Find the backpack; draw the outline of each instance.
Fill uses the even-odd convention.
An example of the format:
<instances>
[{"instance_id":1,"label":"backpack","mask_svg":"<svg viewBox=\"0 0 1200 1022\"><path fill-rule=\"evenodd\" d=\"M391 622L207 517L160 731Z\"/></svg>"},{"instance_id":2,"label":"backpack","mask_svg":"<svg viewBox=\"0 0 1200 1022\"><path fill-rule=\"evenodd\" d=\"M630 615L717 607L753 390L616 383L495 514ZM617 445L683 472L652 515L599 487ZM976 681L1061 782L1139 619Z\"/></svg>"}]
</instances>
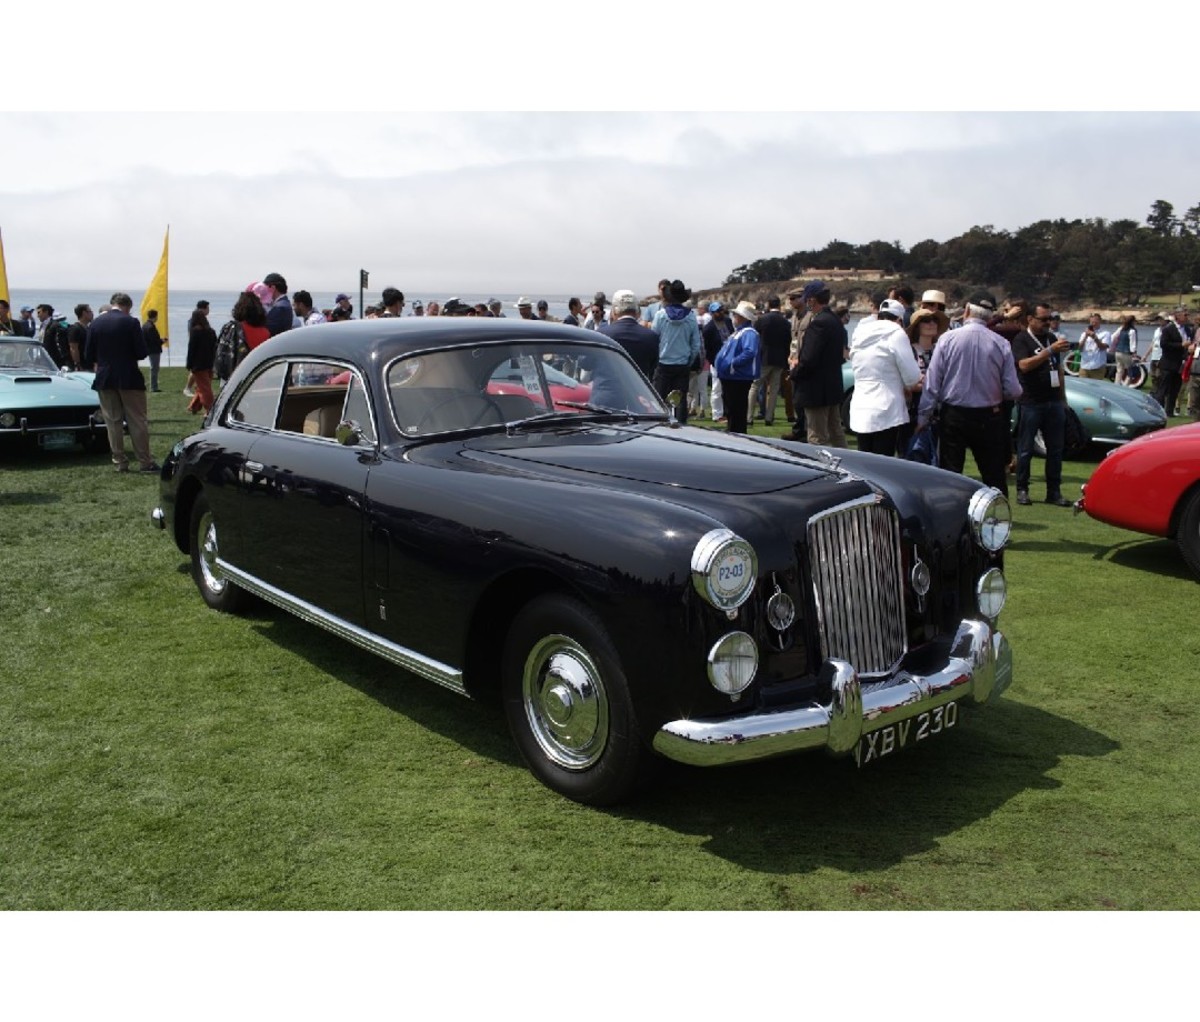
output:
<instances>
[{"instance_id":1,"label":"backpack","mask_svg":"<svg viewBox=\"0 0 1200 1022\"><path fill-rule=\"evenodd\" d=\"M236 367L249 351L242 328L236 320L230 320L222 328L218 338L214 366L215 375L223 382L227 382Z\"/></svg>"}]
</instances>

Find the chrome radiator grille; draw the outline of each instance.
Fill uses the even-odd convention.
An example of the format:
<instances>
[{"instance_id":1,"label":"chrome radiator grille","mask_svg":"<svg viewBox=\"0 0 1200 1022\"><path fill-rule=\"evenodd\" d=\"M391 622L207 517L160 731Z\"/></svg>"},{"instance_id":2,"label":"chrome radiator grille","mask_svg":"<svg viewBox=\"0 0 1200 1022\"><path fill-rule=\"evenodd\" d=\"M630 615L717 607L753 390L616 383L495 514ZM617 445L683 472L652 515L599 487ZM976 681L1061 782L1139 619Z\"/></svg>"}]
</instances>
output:
<instances>
[{"instance_id":1,"label":"chrome radiator grille","mask_svg":"<svg viewBox=\"0 0 1200 1022\"><path fill-rule=\"evenodd\" d=\"M809 548L822 656L840 658L852 664L863 677L889 672L907 651L898 520L895 514L870 498L815 515L808 525Z\"/></svg>"}]
</instances>

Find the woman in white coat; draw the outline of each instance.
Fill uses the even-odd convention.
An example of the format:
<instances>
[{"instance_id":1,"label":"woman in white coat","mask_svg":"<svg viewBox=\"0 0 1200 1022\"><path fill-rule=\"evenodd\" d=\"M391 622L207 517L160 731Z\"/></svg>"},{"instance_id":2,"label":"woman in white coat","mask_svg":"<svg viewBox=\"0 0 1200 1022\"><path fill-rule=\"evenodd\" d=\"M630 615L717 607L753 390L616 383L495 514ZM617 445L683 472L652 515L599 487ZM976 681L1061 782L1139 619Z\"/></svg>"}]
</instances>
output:
<instances>
[{"instance_id":1,"label":"woman in white coat","mask_svg":"<svg viewBox=\"0 0 1200 1022\"><path fill-rule=\"evenodd\" d=\"M888 456L896 455L898 433L909 421L908 394L922 377L908 336L902 326L904 309L898 301L889 299L881 303L877 318L859 322L850 341L850 357L854 374L854 388L851 399L849 421L850 429L857 434L858 450Z\"/></svg>"}]
</instances>

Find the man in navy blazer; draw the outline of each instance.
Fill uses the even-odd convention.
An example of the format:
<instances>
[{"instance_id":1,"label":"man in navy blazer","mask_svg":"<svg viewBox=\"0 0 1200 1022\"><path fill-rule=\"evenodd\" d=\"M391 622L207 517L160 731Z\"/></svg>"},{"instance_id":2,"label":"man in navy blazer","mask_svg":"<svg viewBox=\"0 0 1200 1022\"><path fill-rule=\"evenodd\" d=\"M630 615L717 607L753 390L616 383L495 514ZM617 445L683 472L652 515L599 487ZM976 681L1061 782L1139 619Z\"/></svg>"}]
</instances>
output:
<instances>
[{"instance_id":1,"label":"man in navy blazer","mask_svg":"<svg viewBox=\"0 0 1200 1022\"><path fill-rule=\"evenodd\" d=\"M648 379L652 380L658 362L659 342L658 334L638 323L639 303L633 290L618 290L614 295L612 306L612 321L599 326L599 332L617 341L629 354Z\"/></svg>"},{"instance_id":2,"label":"man in navy blazer","mask_svg":"<svg viewBox=\"0 0 1200 1022\"><path fill-rule=\"evenodd\" d=\"M142 472L157 472L161 469L150 454L145 381L137 363L148 355L140 324L130 313L132 301L129 295L117 292L111 299L112 309L96 317L88 327L84 355L85 365L95 369L93 388L97 391L106 426L113 464L118 472L129 472L129 463L124 447L124 427L127 423L134 452Z\"/></svg>"}]
</instances>

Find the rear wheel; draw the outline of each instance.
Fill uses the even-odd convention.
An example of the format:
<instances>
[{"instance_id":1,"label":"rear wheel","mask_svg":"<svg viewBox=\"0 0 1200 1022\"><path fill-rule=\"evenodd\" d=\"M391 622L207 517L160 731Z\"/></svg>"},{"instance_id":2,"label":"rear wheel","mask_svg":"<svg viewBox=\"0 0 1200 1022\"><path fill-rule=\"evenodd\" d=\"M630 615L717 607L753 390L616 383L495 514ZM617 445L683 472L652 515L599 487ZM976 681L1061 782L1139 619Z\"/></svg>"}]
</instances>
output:
<instances>
[{"instance_id":1,"label":"rear wheel","mask_svg":"<svg viewBox=\"0 0 1200 1022\"><path fill-rule=\"evenodd\" d=\"M202 493L197 496L192 508L190 523L190 553L193 578L204 600L209 607L225 612L235 612L245 605L247 594L227 578L216 563L219 555L219 545L217 525L208 504L207 497Z\"/></svg>"},{"instance_id":2,"label":"rear wheel","mask_svg":"<svg viewBox=\"0 0 1200 1022\"><path fill-rule=\"evenodd\" d=\"M1185 561L1196 575L1200 577L1200 488L1188 497L1179 520L1176 538Z\"/></svg>"},{"instance_id":3,"label":"rear wheel","mask_svg":"<svg viewBox=\"0 0 1200 1022\"><path fill-rule=\"evenodd\" d=\"M1070 376L1078 376L1080 371L1081 357L1082 353L1078 348L1069 353L1063 361L1063 367L1066 374Z\"/></svg>"},{"instance_id":4,"label":"rear wheel","mask_svg":"<svg viewBox=\"0 0 1200 1022\"><path fill-rule=\"evenodd\" d=\"M517 614L506 641L502 665L505 713L515 741L531 772L549 788L577 802L608 806L627 798L642 776L648 754L637 732L631 699L616 650L599 618L579 600L550 593L533 600Z\"/></svg>"},{"instance_id":5,"label":"rear wheel","mask_svg":"<svg viewBox=\"0 0 1200 1022\"><path fill-rule=\"evenodd\" d=\"M1122 385L1136 389L1141 389L1148 378L1148 373L1144 364L1140 363L1133 363L1127 370Z\"/></svg>"}]
</instances>

